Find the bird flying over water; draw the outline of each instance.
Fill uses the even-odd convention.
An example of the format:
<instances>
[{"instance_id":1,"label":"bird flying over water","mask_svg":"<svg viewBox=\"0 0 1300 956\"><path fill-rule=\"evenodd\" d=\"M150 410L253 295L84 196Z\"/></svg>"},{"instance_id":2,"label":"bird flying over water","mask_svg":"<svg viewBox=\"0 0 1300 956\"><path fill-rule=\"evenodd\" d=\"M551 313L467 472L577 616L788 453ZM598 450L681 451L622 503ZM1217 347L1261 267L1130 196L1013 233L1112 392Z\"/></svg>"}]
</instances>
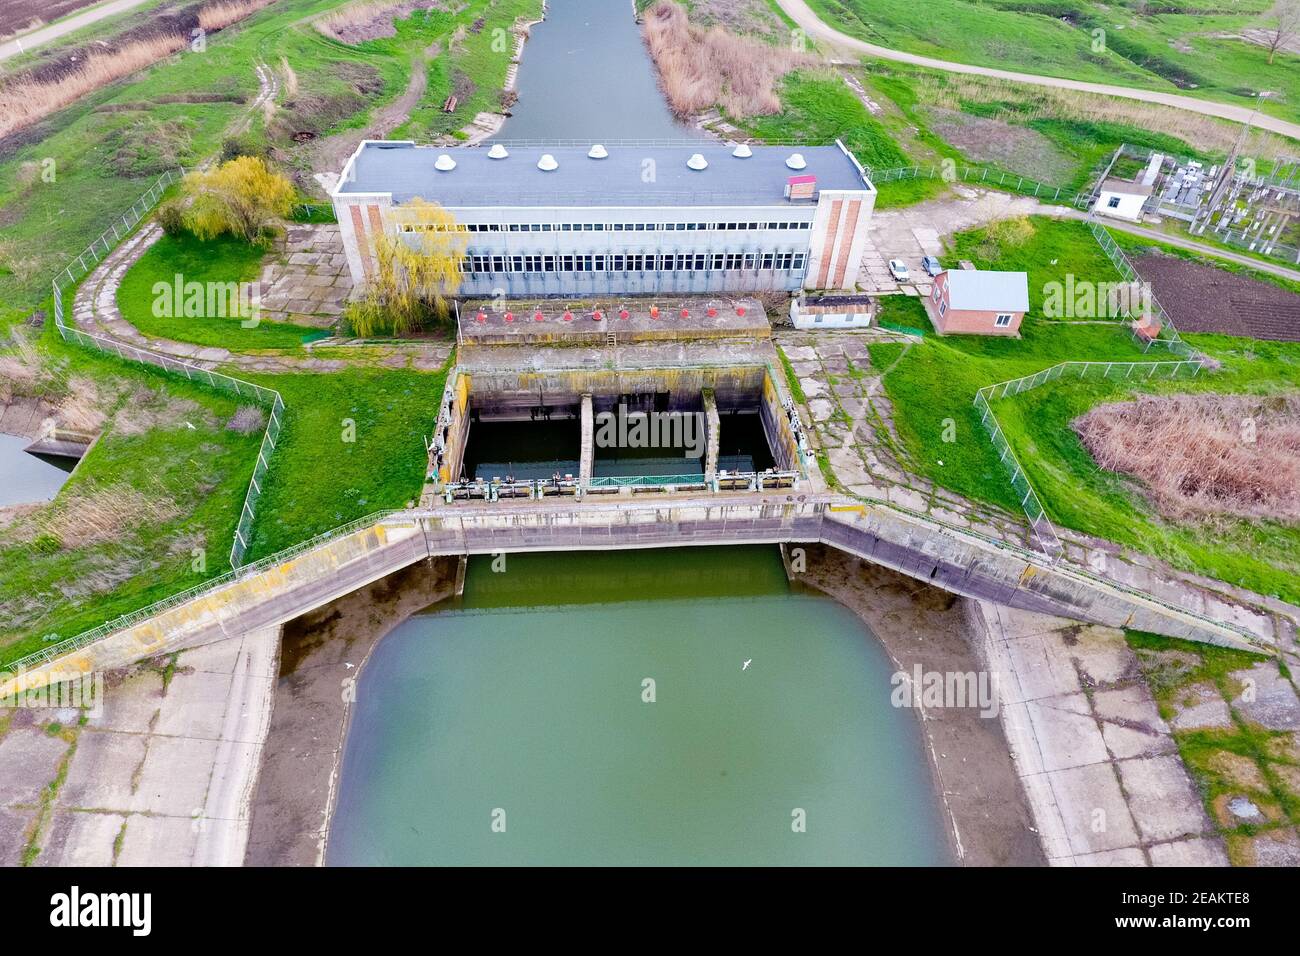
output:
<instances>
[{"instance_id":1,"label":"bird flying over water","mask_svg":"<svg viewBox=\"0 0 1300 956\"><path fill-rule=\"evenodd\" d=\"M752 663L752 659L748 659L743 662L742 667L742 671L747 670L751 663Z\"/></svg>"}]
</instances>

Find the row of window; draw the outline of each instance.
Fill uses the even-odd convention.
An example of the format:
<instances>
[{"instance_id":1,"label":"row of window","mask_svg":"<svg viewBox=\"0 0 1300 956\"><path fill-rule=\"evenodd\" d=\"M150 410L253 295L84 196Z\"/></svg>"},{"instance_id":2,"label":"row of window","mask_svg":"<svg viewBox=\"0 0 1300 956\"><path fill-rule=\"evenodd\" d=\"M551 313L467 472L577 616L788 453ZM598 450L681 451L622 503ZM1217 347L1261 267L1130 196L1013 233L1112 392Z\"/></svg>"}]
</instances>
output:
<instances>
[{"instance_id":1,"label":"row of window","mask_svg":"<svg viewBox=\"0 0 1300 956\"><path fill-rule=\"evenodd\" d=\"M437 232L460 231L475 233L522 232L584 232L603 231L626 232L775 230L807 230L811 228L811 221L749 221L745 222L693 222L619 223L592 222L584 223L515 223L507 224L489 223L475 224L444 223L430 224L409 223L398 226L402 232L429 231Z\"/></svg>"},{"instance_id":2,"label":"row of window","mask_svg":"<svg viewBox=\"0 0 1300 956\"><path fill-rule=\"evenodd\" d=\"M790 252L767 252L763 253L708 253L577 255L470 255L462 263L462 271L471 274L586 272L718 271L755 270L803 270L806 254Z\"/></svg>"}]
</instances>

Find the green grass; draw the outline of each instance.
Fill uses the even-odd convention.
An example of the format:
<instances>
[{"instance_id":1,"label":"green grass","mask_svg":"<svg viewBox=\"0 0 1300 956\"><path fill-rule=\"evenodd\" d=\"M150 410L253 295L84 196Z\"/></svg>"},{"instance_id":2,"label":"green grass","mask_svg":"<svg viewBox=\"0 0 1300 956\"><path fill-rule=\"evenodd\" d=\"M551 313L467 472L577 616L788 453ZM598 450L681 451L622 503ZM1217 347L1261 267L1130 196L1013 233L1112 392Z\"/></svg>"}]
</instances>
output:
<instances>
[{"instance_id":1,"label":"green grass","mask_svg":"<svg viewBox=\"0 0 1300 956\"><path fill-rule=\"evenodd\" d=\"M154 289L158 282L174 290L177 275L182 283L224 283L257 282L265 249L229 236L204 242L186 233L178 236L163 235L125 274L118 289L117 303L124 319L146 335L190 343L241 350L298 348L305 342L328 336L329 332L288 323L261 320L254 326L244 327L244 319L237 315L207 314L206 300L198 316L179 315L174 293Z\"/></svg>"},{"instance_id":2,"label":"green grass","mask_svg":"<svg viewBox=\"0 0 1300 956\"><path fill-rule=\"evenodd\" d=\"M1009 485L1007 473L992 448L973 403L976 391L985 385L1033 373L1058 362L1075 359L1140 360L1144 356L1123 332L1109 326L1063 325L1026 316L1021 339L927 335L921 343L871 345L872 364L879 369L890 369L881 380L894 409L895 428L912 471L977 501L988 501L1019 515L1019 499ZM943 441L949 420L955 424L955 442Z\"/></svg>"},{"instance_id":3,"label":"green grass","mask_svg":"<svg viewBox=\"0 0 1300 956\"><path fill-rule=\"evenodd\" d=\"M891 169L912 165L912 161L900 148L884 124L872 116L855 93L837 76L818 73L794 72L783 79L779 94L783 108L781 113L737 123L759 139L796 141L812 144L829 144L840 138L863 166L876 169ZM905 180L880 185L876 208L905 205L939 194L947 188L941 180Z\"/></svg>"},{"instance_id":4,"label":"green grass","mask_svg":"<svg viewBox=\"0 0 1300 956\"><path fill-rule=\"evenodd\" d=\"M985 228L955 234L949 244L951 259L969 259L977 268L1027 272L1031 313L1042 316L1044 288L1051 282L1065 283L1067 275L1072 274L1078 280L1119 282L1120 277L1085 223L1074 220L1055 220L1035 216L1029 220L1033 231L1025 241L1018 243L998 242Z\"/></svg>"},{"instance_id":5,"label":"green grass","mask_svg":"<svg viewBox=\"0 0 1300 956\"><path fill-rule=\"evenodd\" d=\"M259 504L247 559L255 560L375 511L400 508L418 497L424 482L426 463L425 438L432 433L447 373L358 368L326 374L298 374L251 377L259 384L279 390L286 404L284 425Z\"/></svg>"},{"instance_id":6,"label":"green grass","mask_svg":"<svg viewBox=\"0 0 1300 956\"><path fill-rule=\"evenodd\" d=\"M149 511L139 514L116 539L64 549L47 535L24 535L21 523L0 530L0 659L10 660L44 646L46 639L66 638L228 570L228 556L240 508L262 433L241 434L224 427L240 404L235 398L151 369L63 344L49 333L38 346L48 365L59 369L61 376L93 381L116 416L50 507L59 510L92 489L124 485L140 491L150 501L172 501L178 514L174 518ZM122 421L143 408L162 423L147 430L122 427ZM196 571L194 548L201 548L206 566Z\"/></svg>"},{"instance_id":7,"label":"green grass","mask_svg":"<svg viewBox=\"0 0 1300 956\"><path fill-rule=\"evenodd\" d=\"M1255 20L1264 7L1252 2L1222 15L1190 14L1137 15L1133 7L1116 4L1106 7L1083 0L1052 0L1048 3L935 0L919 14L916 5L903 0L811 0L810 5L826 22L851 35L879 45L951 61L1110 84L1180 92L1205 99L1255 106L1254 93L1262 88L1285 94L1265 104L1265 111L1294 120L1300 113L1300 57L1281 53L1270 66L1265 51L1242 41L1213 39L1207 34L1237 30ZM1103 49L1093 51L1093 29L1105 30ZM1077 25L1062 20L1069 15Z\"/></svg>"}]
</instances>

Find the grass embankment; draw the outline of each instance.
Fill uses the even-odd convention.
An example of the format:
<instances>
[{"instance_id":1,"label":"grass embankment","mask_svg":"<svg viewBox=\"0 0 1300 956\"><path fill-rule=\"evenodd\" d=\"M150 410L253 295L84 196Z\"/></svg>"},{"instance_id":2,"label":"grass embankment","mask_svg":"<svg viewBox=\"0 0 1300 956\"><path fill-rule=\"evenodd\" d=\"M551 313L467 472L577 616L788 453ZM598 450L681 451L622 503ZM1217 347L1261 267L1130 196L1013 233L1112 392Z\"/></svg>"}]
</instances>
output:
<instances>
[{"instance_id":1,"label":"grass embankment","mask_svg":"<svg viewBox=\"0 0 1300 956\"><path fill-rule=\"evenodd\" d=\"M239 511L262 435L261 428L238 431L239 400L168 375L63 344L49 333L37 346L41 364L40 393L49 400L74 406L84 415L106 415L102 435L52 503L0 529L0 660L10 660L162 598L225 571Z\"/></svg>"},{"instance_id":2,"label":"grass embankment","mask_svg":"<svg viewBox=\"0 0 1300 956\"><path fill-rule=\"evenodd\" d=\"M104 434L53 502L0 531L0 661L12 659L227 572L229 551L262 435L261 426L243 433L230 427L240 404L235 398L168 374L64 345L49 332L40 347L46 366L57 369L63 388L46 379L43 395L78 394L108 413ZM397 508L418 497L426 469L423 436L430 434L446 374L364 367L326 374L257 376L258 383L281 391L288 410L259 505L248 560L255 560L368 513Z\"/></svg>"},{"instance_id":3,"label":"grass embankment","mask_svg":"<svg viewBox=\"0 0 1300 956\"><path fill-rule=\"evenodd\" d=\"M249 376L259 384L279 390L287 406L284 426L259 504L248 559L253 561L335 527L377 511L400 508L417 499L424 481L427 458L424 440L432 433L447 371L430 372L359 368L329 374Z\"/></svg>"},{"instance_id":4,"label":"grass embankment","mask_svg":"<svg viewBox=\"0 0 1300 956\"><path fill-rule=\"evenodd\" d=\"M1212 34L1238 31L1255 22L1271 4L1266 0L1248 0L1219 12L1210 7L1182 13L1149 13L1136 1L1105 8L1080 0L1053 0L1047 3L1025 3L1020 0L980 3L963 0L936 0L919 16L915 5L901 0L810 0L810 5L823 20L846 33L879 45L951 61L1115 85L1161 90L1253 107L1258 89L1274 90L1286 95L1265 102L1266 112L1293 120L1300 116L1300 57L1280 52L1270 66L1265 49L1241 40L1216 38ZM1096 35L1103 39L1101 50L1093 49Z\"/></svg>"},{"instance_id":5,"label":"grass embankment","mask_svg":"<svg viewBox=\"0 0 1300 956\"><path fill-rule=\"evenodd\" d=\"M1163 719L1172 720L1182 707L1220 698L1227 707L1228 727L1187 731L1174 729L1172 734L1197 786L1210 818L1226 841L1230 859L1237 865L1254 863L1250 839L1274 829L1282 830L1300 821L1300 755L1294 734L1268 730L1245 719L1237 709L1244 687L1235 674L1259 664L1265 658L1236 650L1130 631L1125 636L1135 652ZM1264 819L1255 823L1236 821L1228 812L1225 801L1243 795L1260 809Z\"/></svg>"},{"instance_id":6,"label":"grass embankment","mask_svg":"<svg viewBox=\"0 0 1300 956\"><path fill-rule=\"evenodd\" d=\"M1300 602L1300 526L1274 521L1223 516L1169 520L1160 516L1140 483L1097 466L1070 423L1100 403L1127 400L1138 394L1199 393L1203 392L1260 394L1300 388L1300 346L1216 336L1187 336L1195 346L1225 363L1220 371L1188 380L1142 383L1062 382L993 403L1005 433L1049 515L1057 523L1153 554L1176 566L1294 602Z\"/></svg>"},{"instance_id":7,"label":"grass embankment","mask_svg":"<svg viewBox=\"0 0 1300 956\"><path fill-rule=\"evenodd\" d=\"M218 300L209 302L204 290L211 284L257 282L265 249L228 236L204 242L186 233L178 236L163 235L125 274L118 289L117 303L124 319L146 335L206 346L216 346L242 351L258 349L297 349L305 342L328 336L328 332L287 323L261 320L245 328L246 319ZM198 315L185 315L184 300L177 304L174 292L177 276L181 283L200 283ZM154 291L157 282L166 285L169 289Z\"/></svg>"},{"instance_id":8,"label":"grass embankment","mask_svg":"<svg viewBox=\"0 0 1300 956\"><path fill-rule=\"evenodd\" d=\"M249 115L251 126L243 136L246 149L274 145L310 186L313 140L337 131L362 127L374 109L398 96L406 87L413 66L426 68L420 51L441 39L453 50L432 62L429 87L410 124L397 132L420 137L465 125L478 109L489 109L508 64L510 51L495 53L488 48L496 26L509 27L518 11L539 10L537 0L472 0L456 15L422 12L398 24L397 36L352 47L327 38L311 27L312 19L337 7L337 0L278 0L243 21L208 37L204 52L183 51L129 78L88 95L36 126L0 158L0 205L5 211L5 227L0 249L0 311L33 308L48 291L49 278L143 194L162 172L179 165L191 166L217 153L235 121ZM257 65L262 62L280 73L279 108L267 123L264 112L249 114L247 105L258 93ZM477 86L453 115L440 112L458 64ZM463 27L464 37L453 46L448 35ZM479 17L485 18L477 33L472 30ZM448 69L446 83L435 74Z\"/></svg>"},{"instance_id":9,"label":"grass embankment","mask_svg":"<svg viewBox=\"0 0 1300 956\"><path fill-rule=\"evenodd\" d=\"M1123 399L1139 387L1149 391L1210 391L1263 393L1300 386L1300 346L1209 336L1188 336L1189 342L1225 363L1221 372L1195 379L1138 386L1119 383L1061 381L994 403L999 421L1051 518L1062 526L1106 538L1165 559L1172 564L1290 600L1300 600L1300 530L1275 523L1224 518L1203 522L1171 522L1158 517L1140 489L1119 476L1099 470L1068 424L1099 402ZM971 404L979 387L1035 372L1062 361L1139 361L1171 358L1167 353L1143 354L1118 326L1053 322L1038 315L1044 284L1071 274L1090 282L1119 280L1081 223L1034 220L1035 232L1014 245L992 245L988 229L954 236L953 247L982 266L1027 270L1032 307L1018 339L928 336L917 346L881 345L871 347L873 364L887 370L882 383L892 403L901 450L915 472L968 497L1018 511L1019 502ZM956 441L943 442L946 420L956 422Z\"/></svg>"}]
</instances>

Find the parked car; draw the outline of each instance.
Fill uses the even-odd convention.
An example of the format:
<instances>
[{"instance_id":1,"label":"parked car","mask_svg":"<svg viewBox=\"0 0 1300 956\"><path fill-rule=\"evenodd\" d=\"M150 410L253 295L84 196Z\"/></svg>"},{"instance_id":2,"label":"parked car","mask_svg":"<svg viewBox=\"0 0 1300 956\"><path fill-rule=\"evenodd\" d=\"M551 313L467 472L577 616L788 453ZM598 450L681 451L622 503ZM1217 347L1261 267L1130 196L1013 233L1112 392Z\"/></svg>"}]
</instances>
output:
<instances>
[{"instance_id":1,"label":"parked car","mask_svg":"<svg viewBox=\"0 0 1300 956\"><path fill-rule=\"evenodd\" d=\"M942 267L938 259L933 256L925 256L922 260L922 266L925 272L931 277L935 277L942 271Z\"/></svg>"},{"instance_id":2,"label":"parked car","mask_svg":"<svg viewBox=\"0 0 1300 956\"><path fill-rule=\"evenodd\" d=\"M896 281L905 282L909 280L910 276L908 266L903 261L895 259L891 259L888 263L889 272Z\"/></svg>"}]
</instances>

